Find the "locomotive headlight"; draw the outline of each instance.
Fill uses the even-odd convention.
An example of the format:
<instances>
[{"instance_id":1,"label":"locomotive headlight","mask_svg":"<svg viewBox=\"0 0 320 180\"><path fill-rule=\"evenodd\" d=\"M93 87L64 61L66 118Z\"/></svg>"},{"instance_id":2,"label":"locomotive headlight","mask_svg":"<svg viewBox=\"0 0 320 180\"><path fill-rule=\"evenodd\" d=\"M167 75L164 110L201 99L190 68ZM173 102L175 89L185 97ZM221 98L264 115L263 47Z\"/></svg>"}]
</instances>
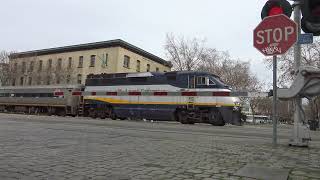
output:
<instances>
[{"instance_id":1,"label":"locomotive headlight","mask_svg":"<svg viewBox=\"0 0 320 180\"><path fill-rule=\"evenodd\" d=\"M241 103L237 101L235 101L234 104L233 110L235 111L239 111L241 106Z\"/></svg>"}]
</instances>

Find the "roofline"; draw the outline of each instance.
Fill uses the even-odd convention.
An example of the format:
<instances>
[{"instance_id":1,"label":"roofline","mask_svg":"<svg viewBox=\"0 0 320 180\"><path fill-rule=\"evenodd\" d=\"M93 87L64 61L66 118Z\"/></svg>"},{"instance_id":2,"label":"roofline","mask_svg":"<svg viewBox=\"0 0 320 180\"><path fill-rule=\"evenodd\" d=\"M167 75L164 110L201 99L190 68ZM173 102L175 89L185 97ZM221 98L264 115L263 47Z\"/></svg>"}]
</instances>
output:
<instances>
[{"instance_id":1,"label":"roofline","mask_svg":"<svg viewBox=\"0 0 320 180\"><path fill-rule=\"evenodd\" d=\"M172 63L163 59L144 50L125 41L120 39L117 39L113 40L105 41L89 43L74 45L59 47L45 49L29 51L14 53L10 55L10 59L14 59L28 57L38 56L52 54L63 53L68 52L72 52L84 50L99 49L103 48L116 47L121 47L138 54L163 65L171 68L172 67Z\"/></svg>"}]
</instances>

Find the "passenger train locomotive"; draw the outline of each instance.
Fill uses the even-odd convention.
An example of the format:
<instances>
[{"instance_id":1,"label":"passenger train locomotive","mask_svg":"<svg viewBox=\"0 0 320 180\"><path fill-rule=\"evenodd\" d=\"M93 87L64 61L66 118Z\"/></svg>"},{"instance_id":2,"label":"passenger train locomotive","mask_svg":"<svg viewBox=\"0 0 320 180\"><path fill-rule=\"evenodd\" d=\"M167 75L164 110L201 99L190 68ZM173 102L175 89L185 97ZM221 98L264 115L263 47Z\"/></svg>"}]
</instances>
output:
<instances>
[{"instance_id":1,"label":"passenger train locomotive","mask_svg":"<svg viewBox=\"0 0 320 180\"><path fill-rule=\"evenodd\" d=\"M0 111L13 111L17 112L22 110L26 113L34 112L36 110L49 114L66 115L78 115L89 116L93 118L130 119L170 120L178 121L184 124L191 124L201 122L208 123L218 126L222 126L227 123L237 125L241 125L241 110L239 98L230 96L231 91L229 87L221 81L219 77L213 74L202 72L180 71L178 72L167 72L163 73L157 72L133 73L97 74L91 74L87 76L85 86L46 87L48 97L45 98L40 95L31 95L24 91L24 95L19 94L23 87L19 88L15 87L0 88ZM40 91L41 88L33 91L34 92Z\"/></svg>"}]
</instances>

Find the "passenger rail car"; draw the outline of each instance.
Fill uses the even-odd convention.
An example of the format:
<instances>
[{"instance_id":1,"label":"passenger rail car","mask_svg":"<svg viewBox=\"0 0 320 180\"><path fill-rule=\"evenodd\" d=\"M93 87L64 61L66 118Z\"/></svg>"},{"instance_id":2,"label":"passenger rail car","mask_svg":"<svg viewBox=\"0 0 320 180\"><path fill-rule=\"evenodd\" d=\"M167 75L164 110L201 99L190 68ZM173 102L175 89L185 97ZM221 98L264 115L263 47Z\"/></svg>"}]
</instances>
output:
<instances>
[{"instance_id":1,"label":"passenger rail car","mask_svg":"<svg viewBox=\"0 0 320 180\"><path fill-rule=\"evenodd\" d=\"M26 86L18 87L14 86L10 87L0 87L0 112L19 112L33 114L37 114L39 113L51 115L51 114L62 115L66 115L77 116L79 104L81 100L81 96L74 95L73 93L81 91L84 87L77 85L68 85L66 86Z\"/></svg>"},{"instance_id":2,"label":"passenger rail car","mask_svg":"<svg viewBox=\"0 0 320 180\"><path fill-rule=\"evenodd\" d=\"M198 122L203 122L221 126L227 123L241 125L240 112L240 102L239 98L230 96L231 89L219 79L216 75L204 72L183 72L171 72L163 73L157 72L135 73L125 73L88 75L86 82L85 90L83 94L84 102L84 115L93 117L94 118L99 117L103 118L108 117L115 119L118 118L123 119L127 118L136 119L171 120L175 120L185 124L192 124Z\"/></svg>"}]
</instances>

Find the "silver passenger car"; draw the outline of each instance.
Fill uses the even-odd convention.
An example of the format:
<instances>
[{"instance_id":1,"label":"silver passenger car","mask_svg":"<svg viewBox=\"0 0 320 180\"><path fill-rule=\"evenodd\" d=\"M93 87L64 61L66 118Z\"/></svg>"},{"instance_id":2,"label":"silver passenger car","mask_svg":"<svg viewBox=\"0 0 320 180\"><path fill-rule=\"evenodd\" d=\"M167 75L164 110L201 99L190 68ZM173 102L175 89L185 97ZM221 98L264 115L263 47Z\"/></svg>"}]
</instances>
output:
<instances>
[{"instance_id":1,"label":"silver passenger car","mask_svg":"<svg viewBox=\"0 0 320 180\"><path fill-rule=\"evenodd\" d=\"M81 96L77 95L84 87L80 85L61 85L53 86L49 85L47 86L14 86L0 87L0 112L12 112L21 113L36 114L59 115L63 116L65 115L76 116L78 112L79 104L81 100Z\"/></svg>"}]
</instances>

